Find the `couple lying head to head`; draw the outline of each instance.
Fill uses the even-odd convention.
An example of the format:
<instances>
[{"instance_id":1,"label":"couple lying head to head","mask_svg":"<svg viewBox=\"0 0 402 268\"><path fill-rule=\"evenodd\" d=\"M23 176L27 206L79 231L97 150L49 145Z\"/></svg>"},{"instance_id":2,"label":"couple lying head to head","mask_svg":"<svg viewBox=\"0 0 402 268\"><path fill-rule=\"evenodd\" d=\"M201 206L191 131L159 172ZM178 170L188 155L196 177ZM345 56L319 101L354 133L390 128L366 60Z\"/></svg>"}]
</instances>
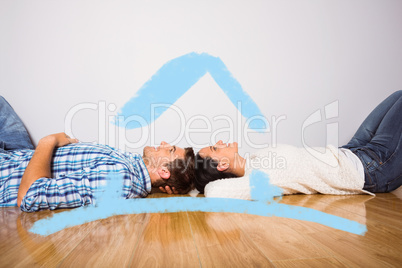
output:
<instances>
[{"instance_id":1,"label":"couple lying head to head","mask_svg":"<svg viewBox=\"0 0 402 268\"><path fill-rule=\"evenodd\" d=\"M186 193L195 187L202 194L205 187L209 182L224 178L231 178L244 176L245 170L245 159L238 154L238 145L236 142L232 143L225 143L218 141L215 145L202 148L195 156L192 148L182 148L173 146L163 141L159 147L144 147L144 161L148 168L150 174L153 187L158 187L165 192L165 186L169 192L171 188L173 193Z\"/></svg>"}]
</instances>

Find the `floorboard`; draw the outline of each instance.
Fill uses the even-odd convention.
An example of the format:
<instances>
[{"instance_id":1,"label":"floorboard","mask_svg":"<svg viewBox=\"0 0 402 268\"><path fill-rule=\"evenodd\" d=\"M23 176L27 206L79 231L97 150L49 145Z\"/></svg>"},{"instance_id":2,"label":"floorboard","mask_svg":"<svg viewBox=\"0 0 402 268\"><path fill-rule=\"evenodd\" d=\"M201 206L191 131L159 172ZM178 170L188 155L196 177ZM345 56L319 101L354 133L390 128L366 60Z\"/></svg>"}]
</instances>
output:
<instances>
[{"instance_id":1,"label":"floorboard","mask_svg":"<svg viewBox=\"0 0 402 268\"><path fill-rule=\"evenodd\" d=\"M367 231L364 236L338 230L312 222L276 217L264 217L245 214L200 212L187 212L131 215L120 215L65 229L48 236L42 236L31 233L29 229L36 221L64 211L43 211L36 213L23 213L17 208L0 208L0 267L167 267L332 267L396 267L401 265L402 258L402 196L400 191L396 193L380 194L374 197L366 195L349 196L305 195L283 196L278 202L285 204L310 208L358 222L367 226ZM150 198L170 197L164 194L152 194Z\"/></svg>"}]
</instances>

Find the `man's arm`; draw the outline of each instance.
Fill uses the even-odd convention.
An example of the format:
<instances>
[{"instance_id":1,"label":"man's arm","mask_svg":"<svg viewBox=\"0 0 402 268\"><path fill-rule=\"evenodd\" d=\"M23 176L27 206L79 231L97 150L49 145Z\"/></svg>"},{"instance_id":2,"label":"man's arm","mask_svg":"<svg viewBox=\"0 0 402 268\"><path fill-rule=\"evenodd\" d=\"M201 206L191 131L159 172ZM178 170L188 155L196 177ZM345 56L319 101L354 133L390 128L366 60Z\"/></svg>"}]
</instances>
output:
<instances>
[{"instance_id":1,"label":"man's arm","mask_svg":"<svg viewBox=\"0 0 402 268\"><path fill-rule=\"evenodd\" d=\"M51 178L51 164L53 152L56 147L60 147L69 144L79 142L75 139L72 139L64 133L59 133L51 135L45 137L40 140L36 149L22 177L21 182L19 188L17 200L17 205L20 207L22 200L25 196L30 187L34 182L40 178L44 177Z\"/></svg>"}]
</instances>

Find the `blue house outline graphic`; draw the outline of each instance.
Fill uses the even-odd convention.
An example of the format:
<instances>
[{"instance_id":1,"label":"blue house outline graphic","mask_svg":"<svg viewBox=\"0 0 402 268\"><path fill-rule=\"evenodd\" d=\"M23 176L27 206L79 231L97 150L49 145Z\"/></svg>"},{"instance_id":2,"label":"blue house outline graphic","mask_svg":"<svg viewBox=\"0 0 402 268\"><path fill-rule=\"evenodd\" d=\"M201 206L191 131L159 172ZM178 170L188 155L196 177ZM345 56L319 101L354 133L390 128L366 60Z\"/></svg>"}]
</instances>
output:
<instances>
[{"instance_id":1,"label":"blue house outline graphic","mask_svg":"<svg viewBox=\"0 0 402 268\"><path fill-rule=\"evenodd\" d=\"M208 72L236 108L239 101L242 105L241 114L248 119L254 116L262 116L260 109L229 71L221 59L210 55L206 53L197 53L193 52L171 60L162 66L136 93L121 109L115 119L112 123L127 129L134 129L144 126L136 121L125 122L125 119L133 115L139 116L145 120L149 125L158 118L169 108L168 106L158 107L152 117L150 110L150 104L167 103L172 105ZM268 126L262 120L251 120L249 128L257 131L261 131Z\"/></svg>"},{"instance_id":2,"label":"blue house outline graphic","mask_svg":"<svg viewBox=\"0 0 402 268\"><path fill-rule=\"evenodd\" d=\"M145 213L164 213L186 211L221 212L244 213L263 216L274 216L291 218L319 223L337 229L360 235L364 235L367 230L366 226L357 222L342 218L309 208L282 204L273 201L274 196L281 195L282 190L278 187L269 183L269 176L261 171L253 171L250 177L250 184L252 201L224 198L175 197L167 198L135 199L124 200L118 197L121 186L119 178L112 174L107 186L98 201L96 206L82 207L76 209L55 214L52 217L35 222L30 231L41 235L49 235L66 228L117 215ZM134 115L141 116L150 124L169 108L165 107L156 114L154 118L151 118L148 107L154 103L168 103L173 104L201 78L208 72L236 107L238 101L242 102L242 115L247 118L261 114L259 108L231 74L220 59L207 54L190 53L170 61L161 67L155 75L142 86L135 96L124 105L119 113L120 117L114 123L118 125L124 124L125 128L132 129L142 126L133 121L127 124L120 119ZM255 121L254 125L249 124L251 129L262 130L261 121Z\"/></svg>"}]
</instances>

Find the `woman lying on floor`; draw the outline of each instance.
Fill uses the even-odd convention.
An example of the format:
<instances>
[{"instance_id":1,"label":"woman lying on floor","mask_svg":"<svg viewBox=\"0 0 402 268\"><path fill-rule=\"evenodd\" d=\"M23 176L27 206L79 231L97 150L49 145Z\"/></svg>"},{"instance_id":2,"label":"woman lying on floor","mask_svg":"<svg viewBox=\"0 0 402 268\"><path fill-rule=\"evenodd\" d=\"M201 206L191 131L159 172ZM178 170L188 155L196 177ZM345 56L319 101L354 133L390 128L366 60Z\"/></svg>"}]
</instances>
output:
<instances>
[{"instance_id":1,"label":"woman lying on floor","mask_svg":"<svg viewBox=\"0 0 402 268\"><path fill-rule=\"evenodd\" d=\"M339 148L332 146L327 146L324 153L319 156L310 154L306 149L285 145L279 145L275 148L266 149L253 154L248 158L241 157L238 153L237 143L225 144L220 141L213 146L206 147L200 150L196 156L196 179L195 183L197 190L203 193L206 185L205 196L211 196L248 198L250 193L248 177L254 169L268 174L271 184L278 186L283 189L283 194L293 194L297 193L312 194L336 194L341 195L352 194L389 192L398 188L402 183L402 91L396 91L375 108L365 120L349 143ZM218 180L224 178L232 178L246 176L247 177L230 180ZM266 164L271 160L270 166Z\"/></svg>"}]
</instances>

